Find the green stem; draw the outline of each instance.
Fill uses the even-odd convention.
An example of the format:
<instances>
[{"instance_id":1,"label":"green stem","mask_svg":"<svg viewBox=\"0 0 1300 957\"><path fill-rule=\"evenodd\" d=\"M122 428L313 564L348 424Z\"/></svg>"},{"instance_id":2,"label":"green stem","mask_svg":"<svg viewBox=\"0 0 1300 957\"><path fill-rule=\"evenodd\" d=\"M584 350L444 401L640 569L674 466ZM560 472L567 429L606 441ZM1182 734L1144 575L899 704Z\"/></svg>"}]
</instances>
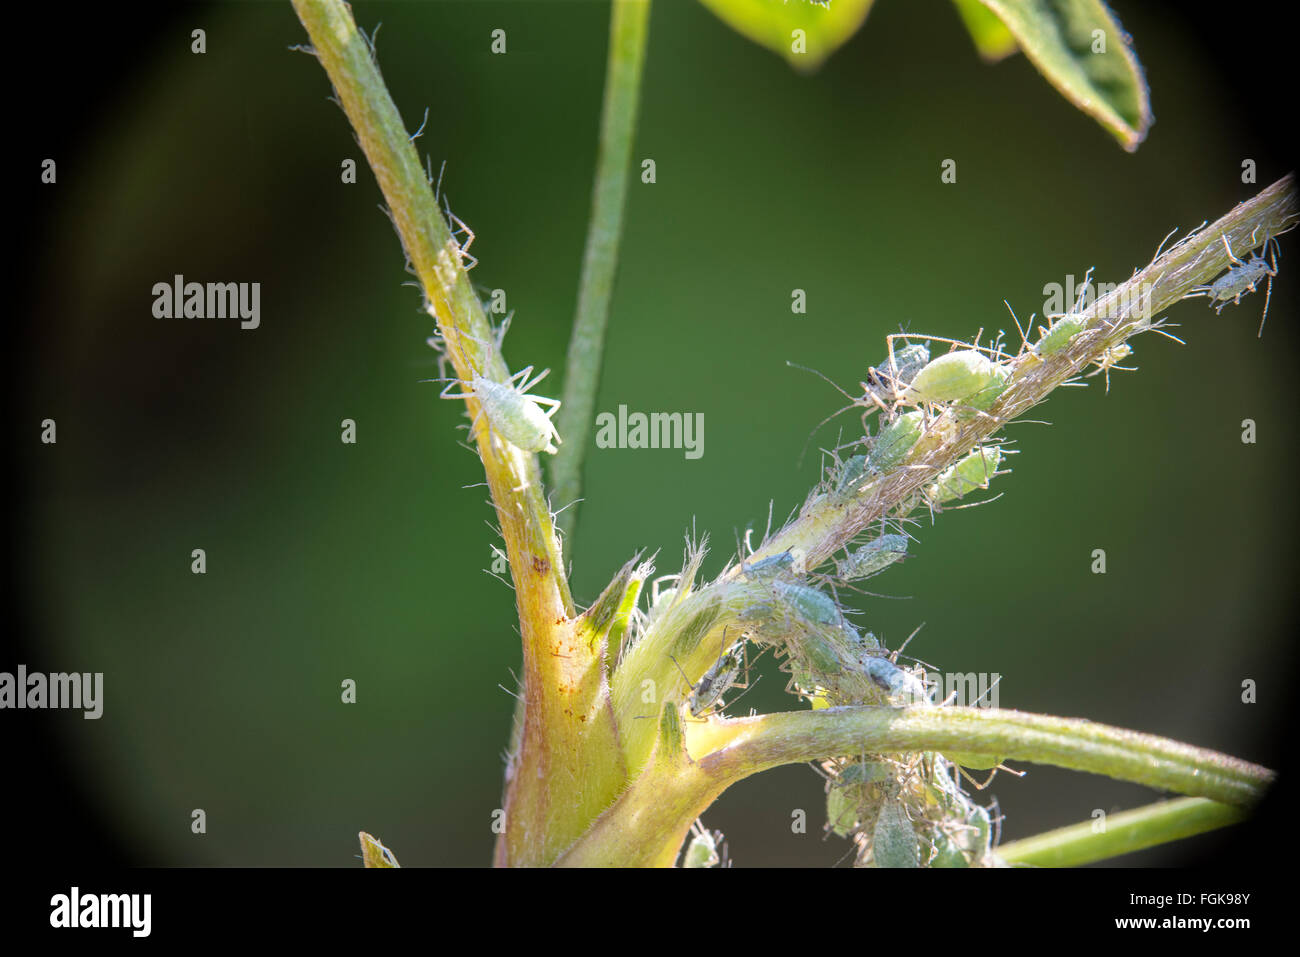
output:
<instances>
[{"instance_id":1,"label":"green stem","mask_svg":"<svg viewBox=\"0 0 1300 957\"><path fill-rule=\"evenodd\" d=\"M566 540L571 540L576 524L583 463L594 418L594 408L619 249L650 11L650 0L613 0L608 60L592 206L573 330L568 352L561 409L557 415L560 434L570 440L555 459L551 468L556 506L568 506L559 516L559 528Z\"/></svg>"},{"instance_id":2,"label":"green stem","mask_svg":"<svg viewBox=\"0 0 1300 957\"><path fill-rule=\"evenodd\" d=\"M914 509L921 488L980 443L1048 397L1053 390L1101 360L1115 346L1156 325L1151 317L1183 300L1195 285L1209 282L1231 265L1220 237L1226 237L1236 255L1241 258L1297 224L1297 197L1294 175L1290 173L1208 226L1192 233L1083 312L1085 334L1076 334L1064 349L1043 358L1026 349L1009 361L1010 386L986 412L972 417L959 407L945 410L928 425L925 433L898 467L865 484L851 499L819 491L807 498L798 517L761 545L747 561L754 562L789 550L802 555L809 569L816 567L885 515L903 515ZM740 575L738 564L725 577Z\"/></svg>"},{"instance_id":3,"label":"green stem","mask_svg":"<svg viewBox=\"0 0 1300 957\"><path fill-rule=\"evenodd\" d=\"M573 840L623 783L624 773L618 760L605 760L593 767L592 753L617 755L616 730L603 691L604 649L576 637L575 612L536 457L495 436L472 395L466 402L508 557L523 640L523 715L504 802L507 825L497 845L497 863L526 863L550 859ZM467 277L463 252L439 208L417 154L382 79L369 44L359 32L347 4L338 0L294 0L294 6L384 195L393 222L461 382L468 384L478 375L504 383L509 374L481 304ZM464 561L478 560L478 546L464 546Z\"/></svg>"},{"instance_id":4,"label":"green stem","mask_svg":"<svg viewBox=\"0 0 1300 957\"><path fill-rule=\"evenodd\" d=\"M1246 816L1242 809L1200 798L1182 798L1158 803L1105 817L1103 830L1098 830L1098 822L1087 821L1002 845L995 850L998 856L1009 863L1048 867L1071 867L1092 863L1241 822Z\"/></svg>"},{"instance_id":5,"label":"green stem","mask_svg":"<svg viewBox=\"0 0 1300 957\"><path fill-rule=\"evenodd\" d=\"M678 757L657 751L646 770L560 861L565 864L661 865L675 854L690 825L727 787L749 776L780 765L806 762L844 754L967 751L1095 773L1243 808L1256 803L1275 776L1271 770L1219 753L1163 738L1081 720L995 709L926 706L905 708L843 707L685 724L685 742L690 755L687 774L677 769Z\"/></svg>"}]
</instances>

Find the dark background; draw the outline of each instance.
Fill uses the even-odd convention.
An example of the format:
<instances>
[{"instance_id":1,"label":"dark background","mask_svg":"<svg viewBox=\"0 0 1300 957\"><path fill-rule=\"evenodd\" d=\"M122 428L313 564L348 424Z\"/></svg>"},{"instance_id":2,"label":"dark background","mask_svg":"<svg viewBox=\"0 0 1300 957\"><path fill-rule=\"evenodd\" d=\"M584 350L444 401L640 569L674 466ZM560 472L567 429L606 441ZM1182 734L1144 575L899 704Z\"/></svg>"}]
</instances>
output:
<instances>
[{"instance_id":1,"label":"dark background","mask_svg":"<svg viewBox=\"0 0 1300 957\"><path fill-rule=\"evenodd\" d=\"M509 722L519 651L511 592L485 573L494 539L477 460L456 446L463 407L437 399L429 331L372 178L315 60L286 50L305 39L288 3L228 3L61 16L38 4L16 12L15 37L49 66L13 77L19 300L7 353L18 488L10 521L13 648L0 669L105 671L105 717L87 722L74 712L5 712L10 817L51 859L149 864L350 866L359 828L378 834L407 866L487 864ZM880 0L861 32L811 78L735 34L697 3L659 1L654 10L635 157L656 159L658 183L632 186L598 409L704 412L705 457L688 462L680 451L589 450L580 533L569 545L575 600L585 605L635 549L660 550L660 572L675 571L685 531L710 532L716 573L742 531L795 508L818 475L815 453L797 462L809 429L843 402L823 381L785 365L797 361L852 387L898 327L956 337L1011 326L1002 298L1023 317L1042 310L1042 286L1095 266L1097 279L1117 282L1148 261L1166 231L1215 218L1295 166L1280 133L1295 114L1285 33L1259 16L1202 18L1186 5L1116 3L1151 82L1156 124L1136 155L1128 155L1018 57L982 65L949 3ZM1170 312L1187 347L1152 336L1134 342L1140 373L1112 375L1111 389L1062 390L1039 412L1055 426L1021 425L1002 499L919 528L912 559L872 585L902 600L861 599L862 623L895 646L924 621L909 651L947 671L1001 672L1001 706L1094 718L1281 766L1295 577L1294 254L1287 239L1264 338L1257 339L1261 296L1216 315L1198 300ZM516 317L505 350L512 367L555 368L542 393L558 395L590 199L609 11L597 2L353 4L359 24L379 31L379 64L410 128L430 109L424 138L456 212L475 229L476 284L505 288ZM848 845L821 839L821 779L796 766L750 779L729 791L704 820L726 832L736 866L835 863ZM1142 787L1036 766L993 782L1008 840L1155 799ZM151 286L178 273L200 281L261 281L262 328L153 319ZM1253 855L1256 838L1240 829L1135 855L1121 863L1182 864ZM740 710L790 707L770 660ZM808 316L789 314L793 287L809 290ZM790 834L791 809L809 810L810 834ZM814 437L824 447L854 421L846 415ZM508 30L509 54L488 54L493 28ZM57 186L38 184L45 157L59 160ZM42 418L58 420L58 445L38 442ZM357 186L339 183L340 161L361 163ZM358 420L359 444L339 443L342 418ZM338 703L343 678L359 682L359 704ZM194 547L207 549L208 575L189 574ZM958 184L940 185L939 163L957 159ZM1107 549L1109 574L1088 573L1095 547ZM1259 704L1240 704L1242 679L1258 682ZM1238 441L1245 417L1258 421L1258 445ZM1246 157L1258 161L1258 186L1239 182ZM207 30L208 53L189 53L193 28ZM208 834L190 834L194 807L208 812Z\"/></svg>"}]
</instances>

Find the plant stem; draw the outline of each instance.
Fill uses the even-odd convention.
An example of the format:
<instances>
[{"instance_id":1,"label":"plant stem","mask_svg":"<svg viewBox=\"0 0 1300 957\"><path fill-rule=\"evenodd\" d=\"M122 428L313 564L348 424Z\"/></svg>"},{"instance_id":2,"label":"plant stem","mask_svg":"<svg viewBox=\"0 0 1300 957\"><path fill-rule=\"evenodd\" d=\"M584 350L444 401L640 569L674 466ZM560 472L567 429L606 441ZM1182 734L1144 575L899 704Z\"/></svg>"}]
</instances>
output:
<instances>
[{"instance_id":1,"label":"plant stem","mask_svg":"<svg viewBox=\"0 0 1300 957\"><path fill-rule=\"evenodd\" d=\"M493 435L476 399L466 399L510 566L523 638L523 722L504 801L507 825L497 848L497 863L527 863L554 858L604 806L624 781L612 713L603 692L603 647L576 637L575 612L550 512L543 493L538 458ZM468 384L476 374L504 383L509 375L490 325L468 279L462 250L441 212L415 150L382 79L369 44L359 33L347 5L339 0L294 0L294 5L383 192L393 222L460 380ZM476 560L483 553L476 547L464 549L466 562Z\"/></svg>"},{"instance_id":2,"label":"plant stem","mask_svg":"<svg viewBox=\"0 0 1300 957\"><path fill-rule=\"evenodd\" d=\"M948 408L933 420L901 466L866 484L850 502L826 493L813 493L803 506L798 517L764 543L746 561L756 562L791 549L803 555L808 569L819 565L883 516L909 513L921 487L980 443L1048 397L1053 390L1105 356L1114 346L1155 326L1151 316L1180 302L1195 285L1209 282L1231 264L1220 237L1226 237L1239 258L1262 246L1268 238L1294 227L1297 216L1297 197L1293 173L1287 175L1207 227L1193 232L1083 312L1085 326L1062 350L1044 358L1027 349L1008 362L1011 384L987 412L972 416L959 409ZM731 567L728 578L740 574L739 565Z\"/></svg>"},{"instance_id":3,"label":"plant stem","mask_svg":"<svg viewBox=\"0 0 1300 957\"><path fill-rule=\"evenodd\" d=\"M562 405L557 417L560 434L570 439L551 466L556 506L568 506L559 515L559 528L566 541L571 541L576 525L581 487L581 471L594 417L594 407L617 263L648 28L651 0L613 0L607 69L590 224L587 237L574 324L567 357Z\"/></svg>"},{"instance_id":4,"label":"plant stem","mask_svg":"<svg viewBox=\"0 0 1300 957\"><path fill-rule=\"evenodd\" d=\"M672 860L692 821L730 785L769 768L845 754L908 753L952 750L984 753L1094 773L1246 808L1258 800L1275 775L1268 769L1220 753L1153 736L1081 720L996 709L927 706L905 708L847 707L685 723L685 741L691 760L685 773L676 769L677 757L657 752L644 773L563 857L560 863L659 866ZM659 769L665 760L674 766L671 775Z\"/></svg>"},{"instance_id":5,"label":"plant stem","mask_svg":"<svg viewBox=\"0 0 1300 957\"><path fill-rule=\"evenodd\" d=\"M1104 830L1096 831L1097 821L1087 821L1002 845L996 849L997 855L1009 863L1048 867L1072 867L1099 861L1240 822L1247 816L1241 809L1202 798L1182 798L1158 803L1105 817Z\"/></svg>"}]
</instances>

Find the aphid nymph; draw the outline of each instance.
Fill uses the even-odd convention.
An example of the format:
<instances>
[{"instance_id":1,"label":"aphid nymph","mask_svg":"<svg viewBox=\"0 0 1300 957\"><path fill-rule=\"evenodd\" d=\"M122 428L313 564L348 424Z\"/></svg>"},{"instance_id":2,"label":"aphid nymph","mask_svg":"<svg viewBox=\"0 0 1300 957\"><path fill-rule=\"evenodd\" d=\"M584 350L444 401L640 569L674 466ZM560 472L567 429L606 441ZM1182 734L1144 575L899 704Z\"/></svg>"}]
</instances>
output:
<instances>
[{"instance_id":1,"label":"aphid nymph","mask_svg":"<svg viewBox=\"0 0 1300 957\"><path fill-rule=\"evenodd\" d=\"M1261 338L1271 296L1272 279L1278 272L1279 245L1274 237L1270 237L1262 244L1266 254L1271 255L1271 262L1257 251L1253 252L1249 260L1243 261L1235 256L1225 234L1221 234L1221 240L1232 264L1226 272L1209 284L1193 287L1184 298L1207 296L1218 315L1230 299L1235 306L1245 294L1254 292L1259 281L1267 279L1266 298L1258 334Z\"/></svg>"},{"instance_id":2,"label":"aphid nymph","mask_svg":"<svg viewBox=\"0 0 1300 957\"><path fill-rule=\"evenodd\" d=\"M562 441L551 419L561 404L558 400L527 393L551 371L546 369L528 382L534 367L529 366L510 377L507 383L497 382L475 373L466 391L455 393L449 391L457 385L465 386L464 380L455 380L443 390L440 397L452 399L477 398L494 432L506 441L524 451L558 453L557 444Z\"/></svg>"}]
</instances>

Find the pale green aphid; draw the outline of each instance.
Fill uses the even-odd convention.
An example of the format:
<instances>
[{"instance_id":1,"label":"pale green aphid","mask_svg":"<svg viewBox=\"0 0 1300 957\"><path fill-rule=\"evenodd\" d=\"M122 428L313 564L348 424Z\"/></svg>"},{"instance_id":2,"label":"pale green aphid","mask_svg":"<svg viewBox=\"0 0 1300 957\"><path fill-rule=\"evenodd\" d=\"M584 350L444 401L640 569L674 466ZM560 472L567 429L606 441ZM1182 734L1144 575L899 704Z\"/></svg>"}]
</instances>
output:
<instances>
[{"instance_id":1,"label":"pale green aphid","mask_svg":"<svg viewBox=\"0 0 1300 957\"><path fill-rule=\"evenodd\" d=\"M988 770L999 767L1005 758L999 756L970 752L945 751L944 755L953 763L972 770Z\"/></svg>"},{"instance_id":2,"label":"pale green aphid","mask_svg":"<svg viewBox=\"0 0 1300 957\"><path fill-rule=\"evenodd\" d=\"M885 534L861 547L843 561L837 563L837 568L841 578L848 581L866 578L878 573L893 563L906 557L907 545L907 537L899 534Z\"/></svg>"},{"instance_id":3,"label":"pale green aphid","mask_svg":"<svg viewBox=\"0 0 1300 957\"><path fill-rule=\"evenodd\" d=\"M881 807L875 825L871 844L873 860L877 867L888 868L915 868L919 866L919 841L902 803L895 798L887 798Z\"/></svg>"},{"instance_id":4,"label":"pale green aphid","mask_svg":"<svg viewBox=\"0 0 1300 957\"><path fill-rule=\"evenodd\" d=\"M869 761L859 761L842 768L837 775L836 782L836 787L849 787L857 785L877 783L883 780L887 773L886 766L879 762Z\"/></svg>"},{"instance_id":5,"label":"pale green aphid","mask_svg":"<svg viewBox=\"0 0 1300 957\"><path fill-rule=\"evenodd\" d=\"M691 829L693 836L686 849L681 866L685 868L710 868L719 865L718 843L722 838L721 832L711 832L704 828L698 818L692 825Z\"/></svg>"},{"instance_id":6,"label":"pale green aphid","mask_svg":"<svg viewBox=\"0 0 1300 957\"><path fill-rule=\"evenodd\" d=\"M934 837L934 845L935 853L929 865L934 868L967 868L971 865L966 854L954 839L941 829Z\"/></svg>"},{"instance_id":7,"label":"pale green aphid","mask_svg":"<svg viewBox=\"0 0 1300 957\"><path fill-rule=\"evenodd\" d=\"M977 410L987 410L994 402L1006 389L1009 384L1011 376L1010 370L1000 365L994 364L992 381L987 387L964 400L964 405Z\"/></svg>"},{"instance_id":8,"label":"pale green aphid","mask_svg":"<svg viewBox=\"0 0 1300 957\"><path fill-rule=\"evenodd\" d=\"M842 620L840 610L831 597L812 587L790 582L782 582L777 585L778 595L806 620L820 624L831 625L839 625Z\"/></svg>"},{"instance_id":9,"label":"pale green aphid","mask_svg":"<svg viewBox=\"0 0 1300 957\"><path fill-rule=\"evenodd\" d=\"M794 561L793 553L788 550L761 560L752 564L742 564L742 570L747 578L758 577L756 578L769 577L776 573L789 572L793 569Z\"/></svg>"},{"instance_id":10,"label":"pale green aphid","mask_svg":"<svg viewBox=\"0 0 1300 957\"><path fill-rule=\"evenodd\" d=\"M826 635L819 630L811 629L787 637L787 641L798 654L805 659L818 675L826 676L841 673L844 665L843 657Z\"/></svg>"},{"instance_id":11,"label":"pale green aphid","mask_svg":"<svg viewBox=\"0 0 1300 957\"><path fill-rule=\"evenodd\" d=\"M943 504L960 497L977 488L987 488L990 480L996 472L1001 462L1001 452L997 447L991 446L971 453L940 474L935 482L927 487L926 494L932 504Z\"/></svg>"},{"instance_id":12,"label":"pale green aphid","mask_svg":"<svg viewBox=\"0 0 1300 957\"><path fill-rule=\"evenodd\" d=\"M873 440L868 460L869 468L877 472L888 470L899 463L915 444L921 434L924 422L922 412L915 411L901 415L878 433Z\"/></svg>"},{"instance_id":13,"label":"pale green aphid","mask_svg":"<svg viewBox=\"0 0 1300 957\"><path fill-rule=\"evenodd\" d=\"M551 371L546 369L529 382L533 367L529 366L510 377L507 383L497 382L475 373L466 392L453 393L449 390L457 385L466 386L462 380L455 380L441 393L441 397L451 399L476 398L488 420L492 431L509 443L524 451L558 453L557 443L562 441L551 419L562 403L558 400L526 394ZM548 406L550 411L543 411L542 406Z\"/></svg>"},{"instance_id":14,"label":"pale green aphid","mask_svg":"<svg viewBox=\"0 0 1300 957\"><path fill-rule=\"evenodd\" d=\"M1005 371L981 352L974 350L958 350L941 356L927 364L916 376L904 394L903 401L913 404L924 402L937 404L945 402L967 400L999 385L1005 386Z\"/></svg>"},{"instance_id":15,"label":"pale green aphid","mask_svg":"<svg viewBox=\"0 0 1300 957\"><path fill-rule=\"evenodd\" d=\"M835 491L841 493L850 489L863 478L867 470L867 455L856 455L847 460L840 468L836 481Z\"/></svg>"},{"instance_id":16,"label":"pale green aphid","mask_svg":"<svg viewBox=\"0 0 1300 957\"><path fill-rule=\"evenodd\" d=\"M858 819L858 802L855 796L840 788L836 787L831 789L827 795L827 818L829 829L839 837L846 837L856 828Z\"/></svg>"},{"instance_id":17,"label":"pale green aphid","mask_svg":"<svg viewBox=\"0 0 1300 957\"><path fill-rule=\"evenodd\" d=\"M1071 338L1083 328L1086 323L1084 317L1066 316L1059 319L1044 331L1034 349L1041 356L1049 356L1059 351L1068 343Z\"/></svg>"},{"instance_id":18,"label":"pale green aphid","mask_svg":"<svg viewBox=\"0 0 1300 957\"><path fill-rule=\"evenodd\" d=\"M928 702L929 698L924 685L915 675L884 656L870 656L863 663L863 671L872 681L878 687L892 699L897 699L905 703L921 703Z\"/></svg>"}]
</instances>

